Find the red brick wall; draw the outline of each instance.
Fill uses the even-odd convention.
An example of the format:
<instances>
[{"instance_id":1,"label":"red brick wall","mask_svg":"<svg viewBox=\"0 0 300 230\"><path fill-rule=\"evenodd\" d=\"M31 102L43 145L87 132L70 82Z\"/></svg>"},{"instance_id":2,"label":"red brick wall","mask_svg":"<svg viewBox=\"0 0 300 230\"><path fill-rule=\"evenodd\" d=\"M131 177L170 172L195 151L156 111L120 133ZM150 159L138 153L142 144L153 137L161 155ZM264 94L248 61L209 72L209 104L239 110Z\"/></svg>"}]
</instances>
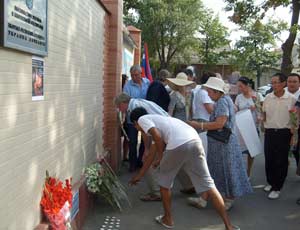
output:
<instances>
[{"instance_id":1,"label":"red brick wall","mask_svg":"<svg viewBox=\"0 0 300 230\"><path fill-rule=\"evenodd\" d=\"M129 30L130 34L130 35L134 41L137 46L138 47L134 49L134 65L138 64L138 65L140 64L141 54L141 31L139 30Z\"/></svg>"},{"instance_id":2,"label":"red brick wall","mask_svg":"<svg viewBox=\"0 0 300 230\"><path fill-rule=\"evenodd\" d=\"M122 58L122 30L123 22L122 20L123 2L119 0L103 0L102 2L111 14L106 16L105 21L105 35L104 48L105 46L104 55L104 91L103 96L104 100L103 105L104 109L103 130L103 142L104 148L110 151L110 162L113 169L117 170L120 160L120 130L118 124L117 115L113 100L115 96L121 92L121 80Z\"/></svg>"}]
</instances>

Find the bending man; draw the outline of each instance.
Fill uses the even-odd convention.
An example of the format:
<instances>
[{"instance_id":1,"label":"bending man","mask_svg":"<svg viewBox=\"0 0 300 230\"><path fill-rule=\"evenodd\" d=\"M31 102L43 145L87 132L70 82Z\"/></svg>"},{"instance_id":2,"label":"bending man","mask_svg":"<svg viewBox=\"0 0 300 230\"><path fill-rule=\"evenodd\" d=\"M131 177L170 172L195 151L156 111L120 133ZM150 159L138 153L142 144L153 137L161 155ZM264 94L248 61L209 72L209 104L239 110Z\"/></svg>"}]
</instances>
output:
<instances>
[{"instance_id":1,"label":"bending man","mask_svg":"<svg viewBox=\"0 0 300 230\"><path fill-rule=\"evenodd\" d=\"M155 144L156 151L150 151L151 156L147 158L138 174L131 179L130 184L135 185L141 179L153 163L153 167L160 166L158 178L164 211L164 215L157 216L155 220L160 224L167 228L173 228L174 224L171 213L171 187L176 176L180 169L184 169L191 179L197 193L207 192L214 206L218 213L222 218L227 230L239 229L238 227L232 226L225 210L224 202L219 192L215 187L214 182L210 175L207 164L203 147L200 139L196 131L189 125L177 119L170 117L166 117L158 115L147 115L147 112L144 108L140 107L135 109L131 113L130 118L136 128L143 133L151 136Z\"/></svg>"}]
</instances>

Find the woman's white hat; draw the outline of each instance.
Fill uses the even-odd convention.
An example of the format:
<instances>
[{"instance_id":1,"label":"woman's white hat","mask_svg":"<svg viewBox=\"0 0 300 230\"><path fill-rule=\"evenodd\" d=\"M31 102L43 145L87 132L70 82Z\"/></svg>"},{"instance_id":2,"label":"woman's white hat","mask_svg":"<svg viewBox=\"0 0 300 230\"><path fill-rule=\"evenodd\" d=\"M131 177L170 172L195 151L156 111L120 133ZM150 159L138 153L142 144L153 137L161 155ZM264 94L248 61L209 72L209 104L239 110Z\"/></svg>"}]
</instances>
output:
<instances>
[{"instance_id":1,"label":"woman's white hat","mask_svg":"<svg viewBox=\"0 0 300 230\"><path fill-rule=\"evenodd\" d=\"M176 75L176 78L166 78L167 80L177 86L185 86L190 85L196 83L192 81L189 81L187 75L185 73L181 72Z\"/></svg>"},{"instance_id":2,"label":"woman's white hat","mask_svg":"<svg viewBox=\"0 0 300 230\"><path fill-rule=\"evenodd\" d=\"M219 91L220 91L226 94L227 92L228 94L229 87L230 86L223 81L223 80L216 77L210 77L208 80L203 86L209 88Z\"/></svg>"}]
</instances>

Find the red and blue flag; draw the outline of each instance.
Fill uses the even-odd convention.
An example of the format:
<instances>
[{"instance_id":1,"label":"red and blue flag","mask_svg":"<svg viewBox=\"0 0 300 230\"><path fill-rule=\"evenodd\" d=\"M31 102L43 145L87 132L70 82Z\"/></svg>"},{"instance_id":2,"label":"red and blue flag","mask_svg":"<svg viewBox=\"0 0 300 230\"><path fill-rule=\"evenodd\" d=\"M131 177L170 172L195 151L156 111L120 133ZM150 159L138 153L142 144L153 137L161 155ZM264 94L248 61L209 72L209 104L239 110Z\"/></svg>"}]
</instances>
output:
<instances>
[{"instance_id":1,"label":"red and blue flag","mask_svg":"<svg viewBox=\"0 0 300 230\"><path fill-rule=\"evenodd\" d=\"M144 51L142 59L142 66L141 64L142 70L142 77L146 77L151 83L153 80L151 72L150 63L149 65L148 49L147 43L144 43Z\"/></svg>"}]
</instances>

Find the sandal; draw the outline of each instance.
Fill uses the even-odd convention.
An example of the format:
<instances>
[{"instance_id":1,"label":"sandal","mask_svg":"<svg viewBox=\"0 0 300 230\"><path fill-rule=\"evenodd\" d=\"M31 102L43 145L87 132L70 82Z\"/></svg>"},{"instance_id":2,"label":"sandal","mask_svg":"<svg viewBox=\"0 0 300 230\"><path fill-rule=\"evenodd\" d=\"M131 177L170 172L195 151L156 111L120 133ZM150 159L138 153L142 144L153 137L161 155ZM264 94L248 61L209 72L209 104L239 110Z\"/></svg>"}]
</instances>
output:
<instances>
[{"instance_id":1,"label":"sandal","mask_svg":"<svg viewBox=\"0 0 300 230\"><path fill-rule=\"evenodd\" d=\"M160 215L156 217L155 218L156 222L160 224L164 227L170 229L174 228L174 225L168 225L164 223L163 222L163 218L162 220L163 216L164 215Z\"/></svg>"},{"instance_id":2,"label":"sandal","mask_svg":"<svg viewBox=\"0 0 300 230\"><path fill-rule=\"evenodd\" d=\"M144 195L140 197L140 200L147 202L156 201L161 201L161 196L149 193L149 194Z\"/></svg>"}]
</instances>

